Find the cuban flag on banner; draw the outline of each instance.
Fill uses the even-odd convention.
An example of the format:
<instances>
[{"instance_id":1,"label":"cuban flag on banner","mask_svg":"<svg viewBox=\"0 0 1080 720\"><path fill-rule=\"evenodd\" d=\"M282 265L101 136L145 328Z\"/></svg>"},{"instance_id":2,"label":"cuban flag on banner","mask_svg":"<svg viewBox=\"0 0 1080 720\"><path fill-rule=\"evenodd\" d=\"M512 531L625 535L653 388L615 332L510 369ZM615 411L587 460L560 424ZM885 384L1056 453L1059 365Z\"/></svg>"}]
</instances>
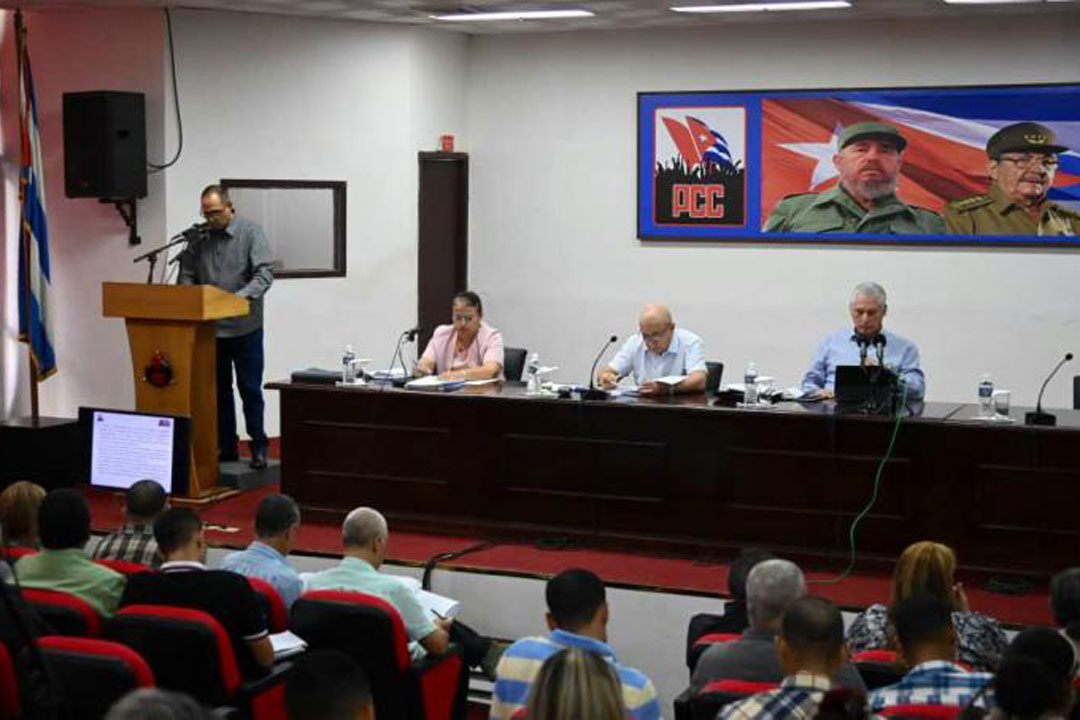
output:
<instances>
[{"instance_id":1,"label":"cuban flag on banner","mask_svg":"<svg viewBox=\"0 0 1080 720\"><path fill-rule=\"evenodd\" d=\"M56 372L56 362L49 310L50 282L51 277L41 144L36 104L28 55L23 37L19 45L21 136L20 198L21 202L19 272L19 339L30 344L33 372L38 380L46 379Z\"/></svg>"},{"instance_id":2,"label":"cuban flag on banner","mask_svg":"<svg viewBox=\"0 0 1080 720\"><path fill-rule=\"evenodd\" d=\"M670 117L664 117L663 121L688 170L709 164L722 168L735 168L728 144L722 135L700 119L687 116L685 125Z\"/></svg>"},{"instance_id":3,"label":"cuban flag on banner","mask_svg":"<svg viewBox=\"0 0 1080 720\"><path fill-rule=\"evenodd\" d=\"M761 218L767 218L775 205L787 195L827 190L839 181L832 157L837 152L839 136L849 124L868 121L886 122L897 127L909 143L903 154L897 194L902 201L940 213L948 202L987 191L990 185L985 147L990 136L1003 127L1021 121L1036 121L1053 129L1058 142L1071 150L1060 155L1060 166L1049 194L1049 199L1080 210L1080 123L1075 120L1077 111L1052 94L1040 98L1019 91L987 90L951 93L857 92L843 94L843 98L825 97L768 98L762 102L762 163L766 170L762 181Z\"/></svg>"}]
</instances>

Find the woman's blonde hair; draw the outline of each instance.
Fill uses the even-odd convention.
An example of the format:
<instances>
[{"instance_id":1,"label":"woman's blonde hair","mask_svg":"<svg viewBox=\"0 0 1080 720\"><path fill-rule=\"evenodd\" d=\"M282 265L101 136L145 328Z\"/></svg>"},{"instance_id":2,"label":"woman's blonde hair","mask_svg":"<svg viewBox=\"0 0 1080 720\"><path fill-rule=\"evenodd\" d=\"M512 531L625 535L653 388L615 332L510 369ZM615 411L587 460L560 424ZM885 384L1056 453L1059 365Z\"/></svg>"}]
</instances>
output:
<instances>
[{"instance_id":1,"label":"woman's blonde hair","mask_svg":"<svg viewBox=\"0 0 1080 720\"><path fill-rule=\"evenodd\" d=\"M567 648L548 658L544 663L533 685L525 715L530 720L622 720L626 715L620 683L612 666L598 654L574 648Z\"/></svg>"},{"instance_id":2,"label":"woman's blonde hair","mask_svg":"<svg viewBox=\"0 0 1080 720\"><path fill-rule=\"evenodd\" d=\"M956 556L951 548L943 544L930 541L921 541L908 546L900 556L895 569L892 590L892 608L916 594L928 594L939 598L954 608L955 602L953 590Z\"/></svg>"},{"instance_id":3,"label":"woman's blonde hair","mask_svg":"<svg viewBox=\"0 0 1080 720\"><path fill-rule=\"evenodd\" d=\"M8 486L0 495L0 523L2 527L4 543L16 543L29 545L38 543L38 511L46 493L43 487L29 481L18 481Z\"/></svg>"}]
</instances>

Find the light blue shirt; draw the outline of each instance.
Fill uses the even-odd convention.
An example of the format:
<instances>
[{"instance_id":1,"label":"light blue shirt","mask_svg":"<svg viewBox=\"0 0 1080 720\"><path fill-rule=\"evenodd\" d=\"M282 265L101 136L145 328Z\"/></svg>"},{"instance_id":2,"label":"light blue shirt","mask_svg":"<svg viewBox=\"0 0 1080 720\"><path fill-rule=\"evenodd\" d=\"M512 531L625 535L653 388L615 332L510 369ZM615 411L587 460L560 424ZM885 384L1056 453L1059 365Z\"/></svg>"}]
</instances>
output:
<instances>
[{"instance_id":1,"label":"light blue shirt","mask_svg":"<svg viewBox=\"0 0 1080 720\"><path fill-rule=\"evenodd\" d=\"M287 609L298 599L302 590L302 582L298 574L287 562L285 556L273 548L258 541L254 541L244 550L231 553L224 558L221 564L222 569L263 580L273 586L283 601Z\"/></svg>"},{"instance_id":2,"label":"light blue shirt","mask_svg":"<svg viewBox=\"0 0 1080 720\"><path fill-rule=\"evenodd\" d=\"M622 377L632 373L637 385L662 377L686 375L694 371L705 371L704 344L700 337L689 331L676 327L673 333L671 341L666 351L659 354L649 351L641 334L636 333L628 339L612 359L608 366L612 368Z\"/></svg>"},{"instance_id":3,"label":"light blue shirt","mask_svg":"<svg viewBox=\"0 0 1080 720\"><path fill-rule=\"evenodd\" d=\"M381 598L395 607L402 619L410 644L410 650L414 658L423 655L423 649L416 643L436 630L433 620L420 604L413 590L404 584L399 578L379 572L368 561L353 557L344 557L337 567L311 574L306 581L306 590L336 590L361 592Z\"/></svg>"},{"instance_id":4,"label":"light blue shirt","mask_svg":"<svg viewBox=\"0 0 1080 720\"><path fill-rule=\"evenodd\" d=\"M817 349L810 367L803 378L802 391L807 392L825 389L831 391L835 389L836 367L840 365L860 365L860 348L853 338L853 330L847 329L832 333L825 338ZM883 366L893 369L908 386L908 400L923 398L925 394L925 378L920 366L919 351L911 341L887 331L883 331L886 341L884 358L877 358ZM875 346L870 346L866 357L877 357Z\"/></svg>"}]
</instances>

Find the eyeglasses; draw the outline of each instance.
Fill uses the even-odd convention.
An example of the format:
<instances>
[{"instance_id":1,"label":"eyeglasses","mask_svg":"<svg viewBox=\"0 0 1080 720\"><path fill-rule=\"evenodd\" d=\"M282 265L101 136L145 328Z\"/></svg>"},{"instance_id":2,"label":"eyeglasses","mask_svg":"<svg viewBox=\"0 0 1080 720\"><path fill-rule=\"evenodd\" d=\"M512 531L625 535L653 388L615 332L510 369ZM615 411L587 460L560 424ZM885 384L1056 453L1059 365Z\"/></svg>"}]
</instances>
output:
<instances>
[{"instance_id":1,"label":"eyeglasses","mask_svg":"<svg viewBox=\"0 0 1080 720\"><path fill-rule=\"evenodd\" d=\"M1023 154L1025 155L1005 156L998 157L999 161L1004 161L1012 163L1020 168L1025 168L1037 163L1049 170L1054 170L1060 165L1059 160L1054 156L1042 154Z\"/></svg>"},{"instance_id":2,"label":"eyeglasses","mask_svg":"<svg viewBox=\"0 0 1080 720\"><path fill-rule=\"evenodd\" d=\"M471 314L467 315L454 315L451 320L455 323L467 324L473 322L478 316Z\"/></svg>"},{"instance_id":3,"label":"eyeglasses","mask_svg":"<svg viewBox=\"0 0 1080 720\"><path fill-rule=\"evenodd\" d=\"M642 337L645 342L650 342L662 339L668 332L671 328L669 328L659 331L651 333L641 333Z\"/></svg>"}]
</instances>

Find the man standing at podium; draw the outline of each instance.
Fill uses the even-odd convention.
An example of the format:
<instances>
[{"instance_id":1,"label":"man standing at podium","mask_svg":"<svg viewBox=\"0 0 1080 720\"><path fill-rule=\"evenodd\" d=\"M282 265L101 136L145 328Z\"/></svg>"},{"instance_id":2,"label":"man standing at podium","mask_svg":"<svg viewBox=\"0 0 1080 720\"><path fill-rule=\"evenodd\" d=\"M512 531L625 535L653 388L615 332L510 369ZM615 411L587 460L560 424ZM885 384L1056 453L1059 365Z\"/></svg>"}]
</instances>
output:
<instances>
[{"instance_id":1,"label":"man standing at podium","mask_svg":"<svg viewBox=\"0 0 1080 720\"><path fill-rule=\"evenodd\" d=\"M191 242L180 256L179 284L210 284L249 300L249 315L218 320L216 335L218 434L219 461L238 460L238 442L232 384L233 368L242 402L246 429L251 438L251 468L265 468L268 442L263 423L264 403L262 392L262 379L264 364L263 339L263 296L272 284L271 251L265 234L260 226L236 214L226 189L219 185L209 185L201 193L201 213L206 221L206 232Z\"/></svg>"}]
</instances>

